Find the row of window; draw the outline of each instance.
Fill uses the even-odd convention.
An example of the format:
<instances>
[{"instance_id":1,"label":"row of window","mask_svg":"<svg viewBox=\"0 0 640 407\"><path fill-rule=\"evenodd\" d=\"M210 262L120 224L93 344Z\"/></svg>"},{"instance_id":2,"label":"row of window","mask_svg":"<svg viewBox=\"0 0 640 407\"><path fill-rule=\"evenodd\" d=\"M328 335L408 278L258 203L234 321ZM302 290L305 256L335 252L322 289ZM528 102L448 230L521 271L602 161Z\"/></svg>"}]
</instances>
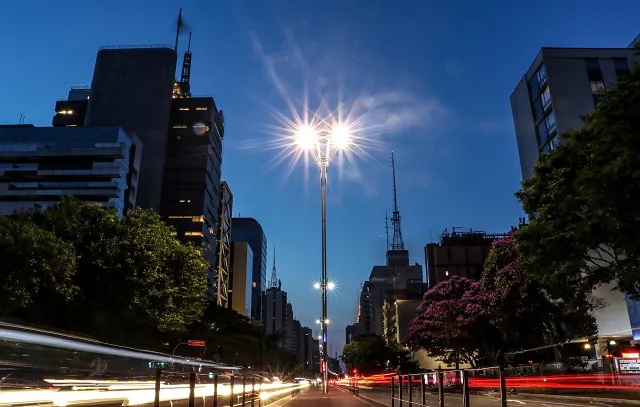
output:
<instances>
[{"instance_id":1,"label":"row of window","mask_svg":"<svg viewBox=\"0 0 640 407\"><path fill-rule=\"evenodd\" d=\"M208 109L208 107L195 107L195 109L193 110L200 111L207 111ZM192 109L189 107L180 107L179 110L182 111L189 111Z\"/></svg>"}]
</instances>

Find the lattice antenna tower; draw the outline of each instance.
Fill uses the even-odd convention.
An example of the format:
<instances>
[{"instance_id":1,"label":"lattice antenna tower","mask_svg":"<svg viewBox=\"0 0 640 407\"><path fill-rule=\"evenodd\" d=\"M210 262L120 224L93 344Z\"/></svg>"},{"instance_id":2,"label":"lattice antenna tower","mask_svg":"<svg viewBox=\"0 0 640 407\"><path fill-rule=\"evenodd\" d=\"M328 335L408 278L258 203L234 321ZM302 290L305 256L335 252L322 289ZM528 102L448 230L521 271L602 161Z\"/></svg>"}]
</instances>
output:
<instances>
[{"instance_id":1,"label":"lattice antenna tower","mask_svg":"<svg viewBox=\"0 0 640 407\"><path fill-rule=\"evenodd\" d=\"M392 250L404 250L404 243L402 235L401 222L400 211L399 213L397 202L396 180L395 165L394 154L395 153L391 152L391 158L393 193L393 206L392 219L393 229Z\"/></svg>"},{"instance_id":2,"label":"lattice antenna tower","mask_svg":"<svg viewBox=\"0 0 640 407\"><path fill-rule=\"evenodd\" d=\"M385 228L386 240L386 244L387 250L390 250L391 248L389 236L389 229L388 220L389 220L387 211L385 211Z\"/></svg>"},{"instance_id":3,"label":"lattice antenna tower","mask_svg":"<svg viewBox=\"0 0 640 407\"><path fill-rule=\"evenodd\" d=\"M279 287L279 284L276 273L276 259L275 244L274 246L274 250L273 265L270 283L270 288L275 288Z\"/></svg>"}]
</instances>

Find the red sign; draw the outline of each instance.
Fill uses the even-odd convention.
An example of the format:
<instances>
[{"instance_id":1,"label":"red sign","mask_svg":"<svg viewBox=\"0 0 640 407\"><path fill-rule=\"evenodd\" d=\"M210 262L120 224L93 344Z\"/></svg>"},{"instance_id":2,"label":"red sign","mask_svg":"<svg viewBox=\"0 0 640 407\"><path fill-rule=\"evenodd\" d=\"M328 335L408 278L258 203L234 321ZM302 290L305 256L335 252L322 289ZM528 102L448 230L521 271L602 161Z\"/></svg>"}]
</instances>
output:
<instances>
[{"instance_id":1,"label":"red sign","mask_svg":"<svg viewBox=\"0 0 640 407\"><path fill-rule=\"evenodd\" d=\"M188 344L189 346L200 347L206 347L206 341L202 340L188 340Z\"/></svg>"}]
</instances>

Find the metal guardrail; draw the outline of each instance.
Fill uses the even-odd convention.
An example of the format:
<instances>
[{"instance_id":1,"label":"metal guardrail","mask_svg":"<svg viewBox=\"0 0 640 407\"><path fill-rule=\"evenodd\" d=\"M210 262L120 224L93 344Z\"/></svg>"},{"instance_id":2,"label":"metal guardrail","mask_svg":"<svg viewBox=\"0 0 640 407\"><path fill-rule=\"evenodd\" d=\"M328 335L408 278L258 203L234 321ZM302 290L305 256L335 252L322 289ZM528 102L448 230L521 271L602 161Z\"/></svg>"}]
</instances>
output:
<instances>
[{"instance_id":1,"label":"metal guardrail","mask_svg":"<svg viewBox=\"0 0 640 407\"><path fill-rule=\"evenodd\" d=\"M421 407L428 407L426 398L427 394L427 387L429 384L429 375L435 375L434 384L437 384L438 400L438 407L445 407L445 393L444 388L445 380L444 376L445 372L453 372L459 380L462 386L462 398L464 407L470 407L469 372L488 370L498 370L500 382L500 407L507 407L507 398L506 375L503 367L488 367L490 368L466 369L440 369L434 372L416 374L398 375L391 377L391 407L403 407L404 403L408 403L408 407L420 406ZM413 400L413 386L418 383L420 387L421 400L417 401ZM406 384L408 392L408 400L404 394L404 384Z\"/></svg>"}]
</instances>

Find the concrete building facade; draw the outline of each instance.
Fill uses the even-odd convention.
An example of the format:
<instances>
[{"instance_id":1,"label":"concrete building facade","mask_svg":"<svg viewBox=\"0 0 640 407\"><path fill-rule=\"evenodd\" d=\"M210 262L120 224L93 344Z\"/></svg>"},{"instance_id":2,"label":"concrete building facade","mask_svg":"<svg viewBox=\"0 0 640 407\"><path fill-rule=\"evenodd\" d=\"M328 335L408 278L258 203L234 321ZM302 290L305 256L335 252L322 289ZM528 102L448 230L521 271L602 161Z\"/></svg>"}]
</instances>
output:
<instances>
[{"instance_id":1,"label":"concrete building facade","mask_svg":"<svg viewBox=\"0 0 640 407\"><path fill-rule=\"evenodd\" d=\"M583 127L582 118L593 111L599 100L606 91L615 88L624 75L640 63L640 53L637 48L639 36L628 48L542 48L516 87L510 98L523 179L530 179L539 156L555 149L563 141L557 136ZM612 291L612 286L606 283L595 290L594 295L606 301L607 306L596 313L600 340L629 338L640 341L640 303L632 301L617 291Z\"/></svg>"},{"instance_id":2,"label":"concrete building facade","mask_svg":"<svg viewBox=\"0 0 640 407\"><path fill-rule=\"evenodd\" d=\"M472 230L461 232L454 228L450 234L446 229L442 234L439 243L428 243L425 247L425 262L427 266L426 274L427 278L427 287L430 288L454 275L478 280L481 276L485 262L494 240L506 237L509 234L488 234L484 232Z\"/></svg>"},{"instance_id":3,"label":"concrete building facade","mask_svg":"<svg viewBox=\"0 0 640 407\"><path fill-rule=\"evenodd\" d=\"M523 179L530 179L539 156L556 148L561 141L557 136L572 130L580 129L583 125L582 117L592 112L598 100L606 90L614 88L622 76L629 72L631 66L640 62L640 55L636 49L628 48L542 48L525 74L516 87L510 98Z\"/></svg>"},{"instance_id":4,"label":"concrete building facade","mask_svg":"<svg viewBox=\"0 0 640 407\"><path fill-rule=\"evenodd\" d=\"M31 125L16 125L14 126L0 126L0 213L9 214L17 211L33 209L44 209L57 203L62 196L71 195L85 201L97 203L115 210L121 216L136 205L138 180L136 175L140 168L140 156L142 152L142 145L137 138L132 139L118 126L104 127L69 128L65 127L35 127Z\"/></svg>"},{"instance_id":5,"label":"concrete building facade","mask_svg":"<svg viewBox=\"0 0 640 407\"><path fill-rule=\"evenodd\" d=\"M387 264L383 266L374 266L369 277L368 281L364 283L360 296L359 313L359 322L364 333L373 333L383 337L384 329L384 315L383 310L385 301L389 293L405 290L409 286L423 283L423 275L422 266L418 264L411 265L409 262L409 253L405 250L388 250L386 256Z\"/></svg>"},{"instance_id":6,"label":"concrete building facade","mask_svg":"<svg viewBox=\"0 0 640 407\"><path fill-rule=\"evenodd\" d=\"M281 346L286 345L286 335L288 331L287 326L288 314L287 303L287 293L279 288L281 287L271 287L262 294L262 307L263 315L261 319L264 325L266 334L269 335L278 334L282 335L281 342Z\"/></svg>"}]
</instances>

